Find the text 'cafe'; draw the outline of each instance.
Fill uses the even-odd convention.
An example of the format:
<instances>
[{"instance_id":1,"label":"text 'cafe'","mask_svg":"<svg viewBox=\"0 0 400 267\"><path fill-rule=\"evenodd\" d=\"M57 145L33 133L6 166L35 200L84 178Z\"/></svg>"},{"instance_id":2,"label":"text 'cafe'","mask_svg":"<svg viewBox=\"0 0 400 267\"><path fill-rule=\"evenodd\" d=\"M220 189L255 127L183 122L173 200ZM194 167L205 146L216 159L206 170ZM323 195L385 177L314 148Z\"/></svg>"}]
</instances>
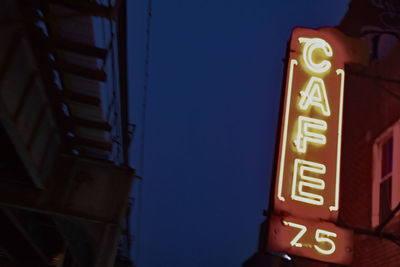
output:
<instances>
[{"instance_id":1,"label":"text 'cafe'","mask_svg":"<svg viewBox=\"0 0 400 267\"><path fill-rule=\"evenodd\" d=\"M339 211L340 177L340 164L344 87L345 78L343 45L340 41L340 32L331 28L316 30L300 28L294 28L290 42L281 129L280 142L274 193L273 213L270 217L270 224L268 238L268 248L271 250L331 263L348 264L352 261L353 241L353 232L335 225Z\"/></svg>"}]
</instances>

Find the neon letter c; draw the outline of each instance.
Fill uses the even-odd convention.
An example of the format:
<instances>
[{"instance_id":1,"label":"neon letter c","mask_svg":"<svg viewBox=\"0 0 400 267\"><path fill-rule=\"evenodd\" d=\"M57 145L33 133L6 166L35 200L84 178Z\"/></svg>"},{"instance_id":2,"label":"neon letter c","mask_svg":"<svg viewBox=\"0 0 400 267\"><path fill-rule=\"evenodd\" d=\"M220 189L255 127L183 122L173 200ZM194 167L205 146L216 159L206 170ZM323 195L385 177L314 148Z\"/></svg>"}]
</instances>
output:
<instances>
[{"instance_id":1,"label":"neon letter c","mask_svg":"<svg viewBox=\"0 0 400 267\"><path fill-rule=\"evenodd\" d=\"M327 60L323 60L319 63L315 63L312 58L313 53L315 49L322 49L322 50L327 57L332 57L333 54L331 46L325 40L318 38L307 38L301 37L298 39L300 43L305 43L303 51L303 57L306 67L311 71L315 73L323 73L329 70L331 66L331 62Z\"/></svg>"}]
</instances>

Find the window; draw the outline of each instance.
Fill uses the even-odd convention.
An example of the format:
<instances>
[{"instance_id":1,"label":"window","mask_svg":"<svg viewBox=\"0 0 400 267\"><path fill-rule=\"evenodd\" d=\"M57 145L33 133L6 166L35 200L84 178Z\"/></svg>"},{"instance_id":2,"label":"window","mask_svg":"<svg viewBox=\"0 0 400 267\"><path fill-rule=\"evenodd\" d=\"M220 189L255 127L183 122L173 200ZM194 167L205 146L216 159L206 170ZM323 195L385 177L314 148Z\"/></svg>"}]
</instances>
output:
<instances>
[{"instance_id":1,"label":"window","mask_svg":"<svg viewBox=\"0 0 400 267\"><path fill-rule=\"evenodd\" d=\"M400 200L399 193L400 180L399 170L399 164L395 164L400 160L399 152L400 154L400 121L398 121L375 140L373 151L373 176L372 199L372 226L375 227L387 219L393 209L396 207Z\"/></svg>"}]
</instances>

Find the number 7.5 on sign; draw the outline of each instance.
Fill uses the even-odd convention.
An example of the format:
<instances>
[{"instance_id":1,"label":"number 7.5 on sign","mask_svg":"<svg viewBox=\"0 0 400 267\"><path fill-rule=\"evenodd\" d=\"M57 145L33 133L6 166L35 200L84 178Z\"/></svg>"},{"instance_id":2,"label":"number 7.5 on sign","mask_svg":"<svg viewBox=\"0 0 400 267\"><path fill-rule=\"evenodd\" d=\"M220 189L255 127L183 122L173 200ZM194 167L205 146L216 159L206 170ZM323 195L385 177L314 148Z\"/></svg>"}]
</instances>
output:
<instances>
[{"instance_id":1,"label":"number 7.5 on sign","mask_svg":"<svg viewBox=\"0 0 400 267\"><path fill-rule=\"evenodd\" d=\"M353 251L353 232L349 230L339 227L334 224L329 222L317 221L306 219L301 219L293 217L285 217L271 216L268 238L268 249L293 255L310 258L321 261L348 264L351 262Z\"/></svg>"},{"instance_id":2,"label":"number 7.5 on sign","mask_svg":"<svg viewBox=\"0 0 400 267\"><path fill-rule=\"evenodd\" d=\"M328 230L317 229L315 232L315 242L319 243L317 244L313 244L312 247L318 252L325 255L329 255L334 253L336 249L335 241L329 237L333 237L336 238L337 234L333 232L327 231ZM300 230L290 242L291 246L302 247L303 245L304 244L300 243L300 239L307 231L307 227L304 225L298 224L291 222L286 221L282 221L285 226L288 226L293 228L300 229ZM324 243L328 244L329 248L327 249L325 244Z\"/></svg>"}]
</instances>

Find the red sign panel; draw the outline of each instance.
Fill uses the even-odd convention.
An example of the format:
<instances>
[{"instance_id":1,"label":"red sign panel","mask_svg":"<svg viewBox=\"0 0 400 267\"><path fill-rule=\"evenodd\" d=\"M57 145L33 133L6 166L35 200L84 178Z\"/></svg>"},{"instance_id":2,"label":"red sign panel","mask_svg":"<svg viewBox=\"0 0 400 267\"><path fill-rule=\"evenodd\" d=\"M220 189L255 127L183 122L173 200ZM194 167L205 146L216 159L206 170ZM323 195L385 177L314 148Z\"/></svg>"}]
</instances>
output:
<instances>
[{"instance_id":1,"label":"red sign panel","mask_svg":"<svg viewBox=\"0 0 400 267\"><path fill-rule=\"evenodd\" d=\"M331 32L323 32L307 29L295 28L292 35L288 65L286 89L281 135L280 150L277 169L277 177L274 206L274 210L304 217L317 218L335 221L338 215L339 203L339 177L341 142L342 113L344 86L344 67L340 44Z\"/></svg>"},{"instance_id":2,"label":"red sign panel","mask_svg":"<svg viewBox=\"0 0 400 267\"><path fill-rule=\"evenodd\" d=\"M314 221L307 219L301 219L293 217L284 217L280 218L273 215L270 221L269 239L268 241L270 249L277 251L285 252L289 254L315 259L320 261L343 264L350 264L353 256L353 232L336 226L331 222Z\"/></svg>"},{"instance_id":3,"label":"red sign panel","mask_svg":"<svg viewBox=\"0 0 400 267\"><path fill-rule=\"evenodd\" d=\"M353 246L353 235L351 231L337 227L334 223L337 219L339 210L340 168L343 102L345 77L344 62L347 56L342 41L346 38L339 32L331 28L316 30L297 28L292 32L288 62L285 93L276 179L274 195L274 212L282 217L271 217L268 244L269 249L327 262L346 264L351 263Z\"/></svg>"}]
</instances>

